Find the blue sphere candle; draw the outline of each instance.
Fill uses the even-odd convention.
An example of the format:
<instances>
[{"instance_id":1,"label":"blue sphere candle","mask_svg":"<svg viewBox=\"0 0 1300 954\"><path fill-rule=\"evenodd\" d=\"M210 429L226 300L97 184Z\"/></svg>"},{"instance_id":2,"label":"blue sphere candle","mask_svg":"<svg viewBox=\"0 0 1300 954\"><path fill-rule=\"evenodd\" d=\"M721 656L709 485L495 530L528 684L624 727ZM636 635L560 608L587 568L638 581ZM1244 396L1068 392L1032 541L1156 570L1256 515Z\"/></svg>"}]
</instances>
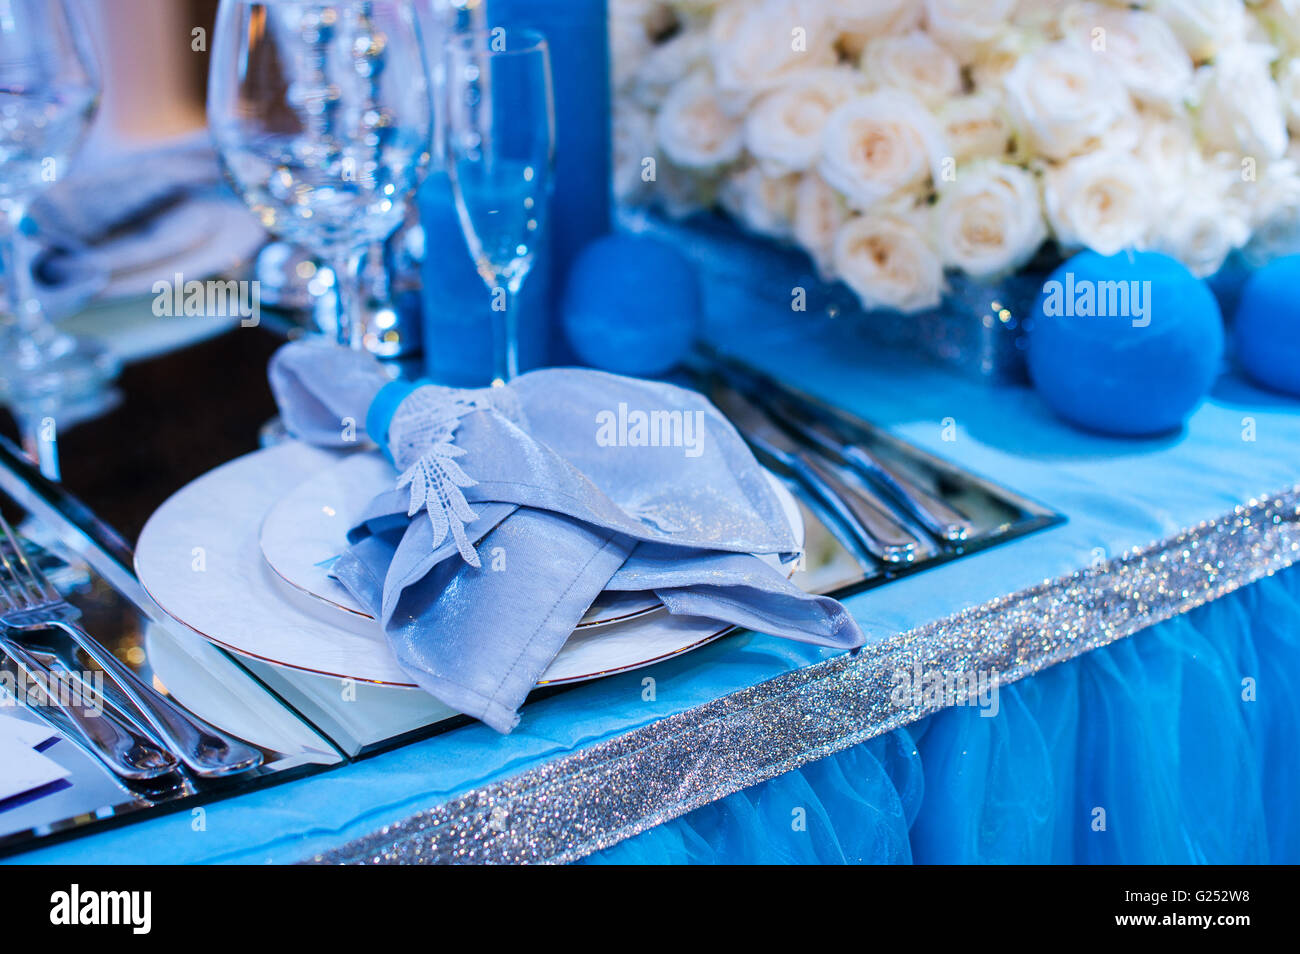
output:
<instances>
[{"instance_id":1,"label":"blue sphere candle","mask_svg":"<svg viewBox=\"0 0 1300 954\"><path fill-rule=\"evenodd\" d=\"M1300 255L1281 258L1257 270L1246 282L1235 314L1234 341L1237 361L1251 378L1265 387L1300 397L1300 301L1297 297L1297 289L1300 285Z\"/></svg>"},{"instance_id":2,"label":"blue sphere candle","mask_svg":"<svg viewBox=\"0 0 1300 954\"><path fill-rule=\"evenodd\" d=\"M569 343L585 363L617 373L643 376L659 374L675 366L690 350L700 325L701 301L698 277L691 263L673 247L644 236L613 234L586 246L571 270L562 307L562 321Z\"/></svg>"},{"instance_id":3,"label":"blue sphere candle","mask_svg":"<svg viewBox=\"0 0 1300 954\"><path fill-rule=\"evenodd\" d=\"M1206 284L1169 256L1146 252L1127 252L1107 257L1088 251L1075 256L1054 271L1037 298L1028 345L1029 370L1037 391L1059 416L1082 428L1109 434L1132 436L1154 435L1179 428L1208 391L1220 368L1225 342L1218 303Z\"/></svg>"}]
</instances>

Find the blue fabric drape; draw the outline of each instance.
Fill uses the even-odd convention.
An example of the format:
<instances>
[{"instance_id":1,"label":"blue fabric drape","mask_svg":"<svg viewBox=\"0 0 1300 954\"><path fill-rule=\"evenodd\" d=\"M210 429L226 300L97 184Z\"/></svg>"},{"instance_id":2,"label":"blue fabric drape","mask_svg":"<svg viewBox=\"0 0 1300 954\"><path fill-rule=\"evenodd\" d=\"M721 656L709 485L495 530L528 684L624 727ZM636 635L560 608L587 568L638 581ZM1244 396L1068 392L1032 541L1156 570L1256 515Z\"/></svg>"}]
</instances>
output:
<instances>
[{"instance_id":1,"label":"blue fabric drape","mask_svg":"<svg viewBox=\"0 0 1300 954\"><path fill-rule=\"evenodd\" d=\"M1300 855L1300 570L1296 567L1167 622L1002 689L998 714L988 719L976 708L953 708L724 799L588 858L590 863L1296 863Z\"/></svg>"}]
</instances>

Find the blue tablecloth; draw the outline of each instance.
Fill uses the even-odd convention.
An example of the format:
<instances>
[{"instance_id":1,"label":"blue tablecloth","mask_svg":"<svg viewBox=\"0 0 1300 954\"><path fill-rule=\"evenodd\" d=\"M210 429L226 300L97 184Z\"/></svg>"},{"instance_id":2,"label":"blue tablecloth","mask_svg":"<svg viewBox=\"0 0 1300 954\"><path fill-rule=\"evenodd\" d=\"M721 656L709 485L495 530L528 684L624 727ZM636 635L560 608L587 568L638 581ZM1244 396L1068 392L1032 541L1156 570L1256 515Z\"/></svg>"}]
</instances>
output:
<instances>
[{"instance_id":1,"label":"blue tablecloth","mask_svg":"<svg viewBox=\"0 0 1300 954\"><path fill-rule=\"evenodd\" d=\"M1073 660L1002 690L997 717L983 719L976 708L954 708L707 806L590 857L594 863L1296 863L1300 851L1300 693L1300 569L1292 569L1126 640Z\"/></svg>"},{"instance_id":2,"label":"blue tablecloth","mask_svg":"<svg viewBox=\"0 0 1300 954\"><path fill-rule=\"evenodd\" d=\"M1080 433L1061 423L1026 388L992 388L890 355L878 355L849 323L751 313L740 297L715 308L711 337L721 345L938 453L1067 513L1068 524L851 598L849 608L873 628L902 631L1176 533L1258 496L1300 482L1300 404L1260 391L1228 373L1183 433L1156 440L1116 440ZM1048 796L1077 790L1075 806L1107 808L1115 844L1117 814L1131 834L1133 811L1163 811L1189 787L1169 776L1214 765L1219 779L1242 768L1222 733L1207 741L1202 762L1189 762L1166 718L1131 750L1108 747L1125 724L1125 709L1158 715L1155 700L1125 695L1143 678L1169 698L1212 648L1224 660L1215 698L1221 698L1239 660L1251 657L1243 631L1272 624L1267 615L1287 601L1241 594L1208 613L1244 613L1248 623L1217 629L1181 620L1027 682L1006 695L1002 716L968 725L969 711L943 714L906 735L897 733L746 794L755 817L789 828L790 792L840 776L860 787L822 804L829 817L851 803L878 822L822 841L827 854L880 859L964 857L1125 857L1071 835L1078 818ZM599 681L527 707L521 726L508 738L474 725L293 783L207 806L202 827L185 814L162 817L19 856L26 861L282 862L300 860L482 784L825 657L823 650L759 635L728 639L649 670ZM731 820L747 811L736 798L673 826L612 851L677 858L698 849L699 832L736 833L721 846L753 840ZM1074 774L1024 775L1022 786L981 784L1031 762L1002 760L999 746L1034 747L1045 730L1075 740ZM985 832L976 794L984 790L1043 810L1036 832L1052 831L1050 844L1025 829ZM1136 853L1158 845L1150 860L1172 857L1224 858L1217 846L1235 844L1227 830L1186 832L1181 855L1168 842L1126 841ZM1152 777L1148 788L1089 789L1089 773L1136 771ZM1260 858L1270 849L1260 839L1240 841L1235 858ZM1266 810L1242 812L1240 825L1272 822ZM958 758L973 745L992 753L977 772L978 758ZM644 698L641 680L649 673L657 682L653 700ZM1194 708L1200 699L1187 687L1178 711ZM954 805L947 819L917 807ZM793 849L773 836L773 859ZM1274 731L1255 715L1247 731ZM819 802L801 795L810 819ZM1199 826L1207 815L1176 815ZM1050 742L1041 751L1065 759ZM1060 697L1075 693L1073 709ZM1014 811L995 818L1015 822Z\"/></svg>"}]
</instances>

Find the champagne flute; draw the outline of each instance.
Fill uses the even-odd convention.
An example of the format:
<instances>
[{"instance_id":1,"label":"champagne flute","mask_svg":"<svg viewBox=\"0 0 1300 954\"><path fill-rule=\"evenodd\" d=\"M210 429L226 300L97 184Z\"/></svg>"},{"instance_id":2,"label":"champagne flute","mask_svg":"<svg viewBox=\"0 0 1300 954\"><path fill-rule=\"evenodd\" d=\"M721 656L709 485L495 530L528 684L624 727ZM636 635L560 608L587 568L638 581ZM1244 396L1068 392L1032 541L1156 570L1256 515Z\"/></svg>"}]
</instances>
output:
<instances>
[{"instance_id":1,"label":"champagne flute","mask_svg":"<svg viewBox=\"0 0 1300 954\"><path fill-rule=\"evenodd\" d=\"M362 345L361 262L369 245L383 242L403 221L411 196L427 168L432 138L432 103L420 32L409 0L221 0L210 67L208 110L210 128L228 178L268 231L326 261L335 275L337 339L352 348Z\"/></svg>"},{"instance_id":2,"label":"champagne flute","mask_svg":"<svg viewBox=\"0 0 1300 954\"><path fill-rule=\"evenodd\" d=\"M536 31L498 28L455 35L447 41L445 62L447 162L460 224L476 268L492 294L494 385L505 384L518 374L516 300L544 235L553 182L555 125L551 71L547 41Z\"/></svg>"},{"instance_id":3,"label":"champagne flute","mask_svg":"<svg viewBox=\"0 0 1300 954\"><path fill-rule=\"evenodd\" d=\"M31 239L20 230L31 200L57 180L88 129L100 99L99 73L80 5L72 0L0 0L0 275L5 292L0 302L0 397L17 412L29 452L33 449L32 422L66 403L83 403L98 393L117 371L117 360L99 344L60 333L50 324L35 294L30 262Z\"/></svg>"}]
</instances>

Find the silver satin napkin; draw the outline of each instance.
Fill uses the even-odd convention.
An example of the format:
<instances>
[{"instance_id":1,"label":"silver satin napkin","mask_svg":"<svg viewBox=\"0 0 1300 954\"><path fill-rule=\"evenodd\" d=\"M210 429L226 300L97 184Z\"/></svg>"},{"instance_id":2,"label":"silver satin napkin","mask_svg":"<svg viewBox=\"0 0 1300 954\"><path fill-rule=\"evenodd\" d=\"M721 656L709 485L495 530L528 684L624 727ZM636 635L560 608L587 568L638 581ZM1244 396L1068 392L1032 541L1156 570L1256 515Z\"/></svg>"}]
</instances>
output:
<instances>
[{"instance_id":1,"label":"silver satin napkin","mask_svg":"<svg viewBox=\"0 0 1300 954\"><path fill-rule=\"evenodd\" d=\"M583 369L547 369L526 373L505 387L474 390L392 384L380 363L368 355L320 343L297 342L282 347L269 364L271 385L288 431L301 440L327 446L351 446L367 437L386 449L400 476L371 502L332 572L380 620L401 667L422 687L446 704L507 733L518 721L517 710L595 599L605 590L653 593L672 613L713 619L805 642L850 649L866 641L860 628L837 601L804 593L756 555L776 555L785 563L797 557L796 542L767 476L726 419L700 394L674 386Z\"/></svg>"}]
</instances>

